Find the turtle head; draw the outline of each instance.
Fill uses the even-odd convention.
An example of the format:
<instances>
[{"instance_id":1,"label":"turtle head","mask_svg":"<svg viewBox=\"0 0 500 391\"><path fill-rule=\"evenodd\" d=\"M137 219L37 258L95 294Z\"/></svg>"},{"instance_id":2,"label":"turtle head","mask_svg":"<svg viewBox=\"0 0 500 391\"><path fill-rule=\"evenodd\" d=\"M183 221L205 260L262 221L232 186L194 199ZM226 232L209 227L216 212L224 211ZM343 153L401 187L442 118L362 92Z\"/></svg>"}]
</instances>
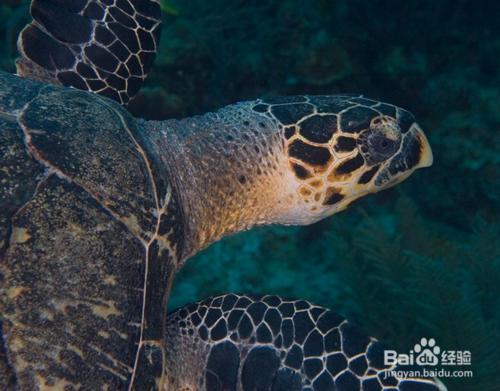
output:
<instances>
[{"instance_id":1,"label":"turtle head","mask_svg":"<svg viewBox=\"0 0 500 391\"><path fill-rule=\"evenodd\" d=\"M365 97L342 96L302 96L266 99L230 105L216 112L180 120L172 120L151 124L150 135L159 154L167 163L166 171L171 173L186 221L186 258L225 235L265 224L307 225L344 209L354 201L370 193L374 193L399 183L419 167L429 166L432 162L432 152L425 136L410 113L395 106L364 98Z\"/></svg>"},{"instance_id":2,"label":"turtle head","mask_svg":"<svg viewBox=\"0 0 500 391\"><path fill-rule=\"evenodd\" d=\"M286 214L281 217L284 224L309 224L343 210L356 200L368 194L380 191L400 183L418 168L431 166L433 160L432 151L425 135L411 113L395 106L362 97L336 96L327 96L315 97L311 96L301 103L294 103L270 105L267 111L281 123L285 140L285 151L287 155L291 191L296 193L294 208L290 208ZM301 110L305 110L310 104L312 112L295 119L294 114ZM292 118L296 121L290 123Z\"/></svg>"}]
</instances>

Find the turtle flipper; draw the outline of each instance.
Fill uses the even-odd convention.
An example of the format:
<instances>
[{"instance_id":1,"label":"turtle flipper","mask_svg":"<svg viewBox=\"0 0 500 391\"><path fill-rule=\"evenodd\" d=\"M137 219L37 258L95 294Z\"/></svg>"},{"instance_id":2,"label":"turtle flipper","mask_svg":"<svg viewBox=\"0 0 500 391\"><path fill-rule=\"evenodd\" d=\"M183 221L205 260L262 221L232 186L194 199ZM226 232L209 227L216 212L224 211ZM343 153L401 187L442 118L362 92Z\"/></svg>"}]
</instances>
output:
<instances>
[{"instance_id":1,"label":"turtle flipper","mask_svg":"<svg viewBox=\"0 0 500 391\"><path fill-rule=\"evenodd\" d=\"M384 349L381 343L365 335L341 317L324 308L313 305L303 300L293 301L274 296L255 297L230 294L211 298L183 308L169 315L167 335L167 362L172 390L196 389L209 391L236 390L308 391L347 390L379 390L384 389L434 391L443 390L443 386L432 379L401 379L384 375L393 368L383 363Z\"/></svg>"},{"instance_id":2,"label":"turtle flipper","mask_svg":"<svg viewBox=\"0 0 500 391\"><path fill-rule=\"evenodd\" d=\"M110 1L82 0L33 0L31 6L32 22L21 32L18 42L18 48L22 56L17 63L18 72L21 76L95 92L125 104L136 94L151 68L159 42L161 19L161 10L157 0L125 0L116 2Z\"/></svg>"}]
</instances>

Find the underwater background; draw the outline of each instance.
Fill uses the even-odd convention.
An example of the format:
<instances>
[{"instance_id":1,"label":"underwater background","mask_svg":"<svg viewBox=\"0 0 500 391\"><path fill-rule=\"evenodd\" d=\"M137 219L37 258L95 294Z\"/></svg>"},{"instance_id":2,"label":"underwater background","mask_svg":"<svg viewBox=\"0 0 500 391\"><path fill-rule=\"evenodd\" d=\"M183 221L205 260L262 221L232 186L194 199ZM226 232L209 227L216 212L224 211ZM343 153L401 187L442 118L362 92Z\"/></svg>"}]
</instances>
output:
<instances>
[{"instance_id":1,"label":"underwater background","mask_svg":"<svg viewBox=\"0 0 500 391\"><path fill-rule=\"evenodd\" d=\"M178 118L209 111L233 102L274 95L359 93L412 110L429 138L434 154L434 166L417 172L400 185L367 198L351 209L308 227L262 227L224 239L190 260L177 278L171 302L172 308L218 293L233 291L258 294L271 293L294 298L303 298L332 309L405 354L423 337L433 337L442 350L471 350L473 366L447 368L473 370L473 378L443 379L449 390L500 390L500 237L500 3L494 1L446 0L420 1L312 0L210 0L162 0L164 18L161 45L152 74L130 108L134 115L150 119ZM0 69L14 72L16 35L29 19L29 2L24 0L1 0L0 7Z\"/></svg>"}]
</instances>

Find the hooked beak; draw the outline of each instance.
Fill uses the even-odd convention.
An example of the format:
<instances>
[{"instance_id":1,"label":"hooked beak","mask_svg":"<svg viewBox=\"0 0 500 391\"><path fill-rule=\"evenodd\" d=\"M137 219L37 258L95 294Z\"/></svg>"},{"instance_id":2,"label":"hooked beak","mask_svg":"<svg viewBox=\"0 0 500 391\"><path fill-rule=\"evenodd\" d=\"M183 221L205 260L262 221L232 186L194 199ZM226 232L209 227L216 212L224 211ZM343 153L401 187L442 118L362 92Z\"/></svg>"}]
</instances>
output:
<instances>
[{"instance_id":1,"label":"hooked beak","mask_svg":"<svg viewBox=\"0 0 500 391\"><path fill-rule=\"evenodd\" d=\"M415 137L420 145L420 157L418 163L414 167L414 169L421 168L430 167L433 163L433 153L427 138L424 133L418 125L414 124L416 130Z\"/></svg>"},{"instance_id":2,"label":"hooked beak","mask_svg":"<svg viewBox=\"0 0 500 391\"><path fill-rule=\"evenodd\" d=\"M405 179L417 169L431 166L433 162L433 156L431 147L424 133L418 125L414 123L402 141L401 151L388 161L387 165L378 175L375 182L379 189L391 187Z\"/></svg>"}]
</instances>

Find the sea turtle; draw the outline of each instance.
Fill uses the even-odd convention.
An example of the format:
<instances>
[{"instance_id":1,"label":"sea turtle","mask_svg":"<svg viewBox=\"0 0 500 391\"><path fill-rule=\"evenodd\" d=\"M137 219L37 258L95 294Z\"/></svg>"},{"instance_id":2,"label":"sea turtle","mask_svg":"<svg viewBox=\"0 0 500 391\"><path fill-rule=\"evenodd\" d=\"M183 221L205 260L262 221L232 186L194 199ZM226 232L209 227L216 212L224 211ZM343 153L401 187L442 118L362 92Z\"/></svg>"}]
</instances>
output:
<instances>
[{"instance_id":1,"label":"sea turtle","mask_svg":"<svg viewBox=\"0 0 500 391\"><path fill-rule=\"evenodd\" d=\"M303 301L285 300L275 296L254 297L231 294L212 298L186 307L166 316L166 305L174 274L190 256L224 235L260 224L309 224L344 209L356 199L400 182L418 168L431 165L432 153L425 136L409 111L357 95L281 97L238 103L209 114L181 120L150 122L133 118L123 106L135 95L150 69L158 43L161 11L157 0L33 0L31 10L34 20L22 32L19 39L21 58L17 63L19 76L0 73L0 358L0 389L167 390L377 390L437 390L439 386L434 380L385 378L382 346L330 311Z\"/></svg>"}]
</instances>

